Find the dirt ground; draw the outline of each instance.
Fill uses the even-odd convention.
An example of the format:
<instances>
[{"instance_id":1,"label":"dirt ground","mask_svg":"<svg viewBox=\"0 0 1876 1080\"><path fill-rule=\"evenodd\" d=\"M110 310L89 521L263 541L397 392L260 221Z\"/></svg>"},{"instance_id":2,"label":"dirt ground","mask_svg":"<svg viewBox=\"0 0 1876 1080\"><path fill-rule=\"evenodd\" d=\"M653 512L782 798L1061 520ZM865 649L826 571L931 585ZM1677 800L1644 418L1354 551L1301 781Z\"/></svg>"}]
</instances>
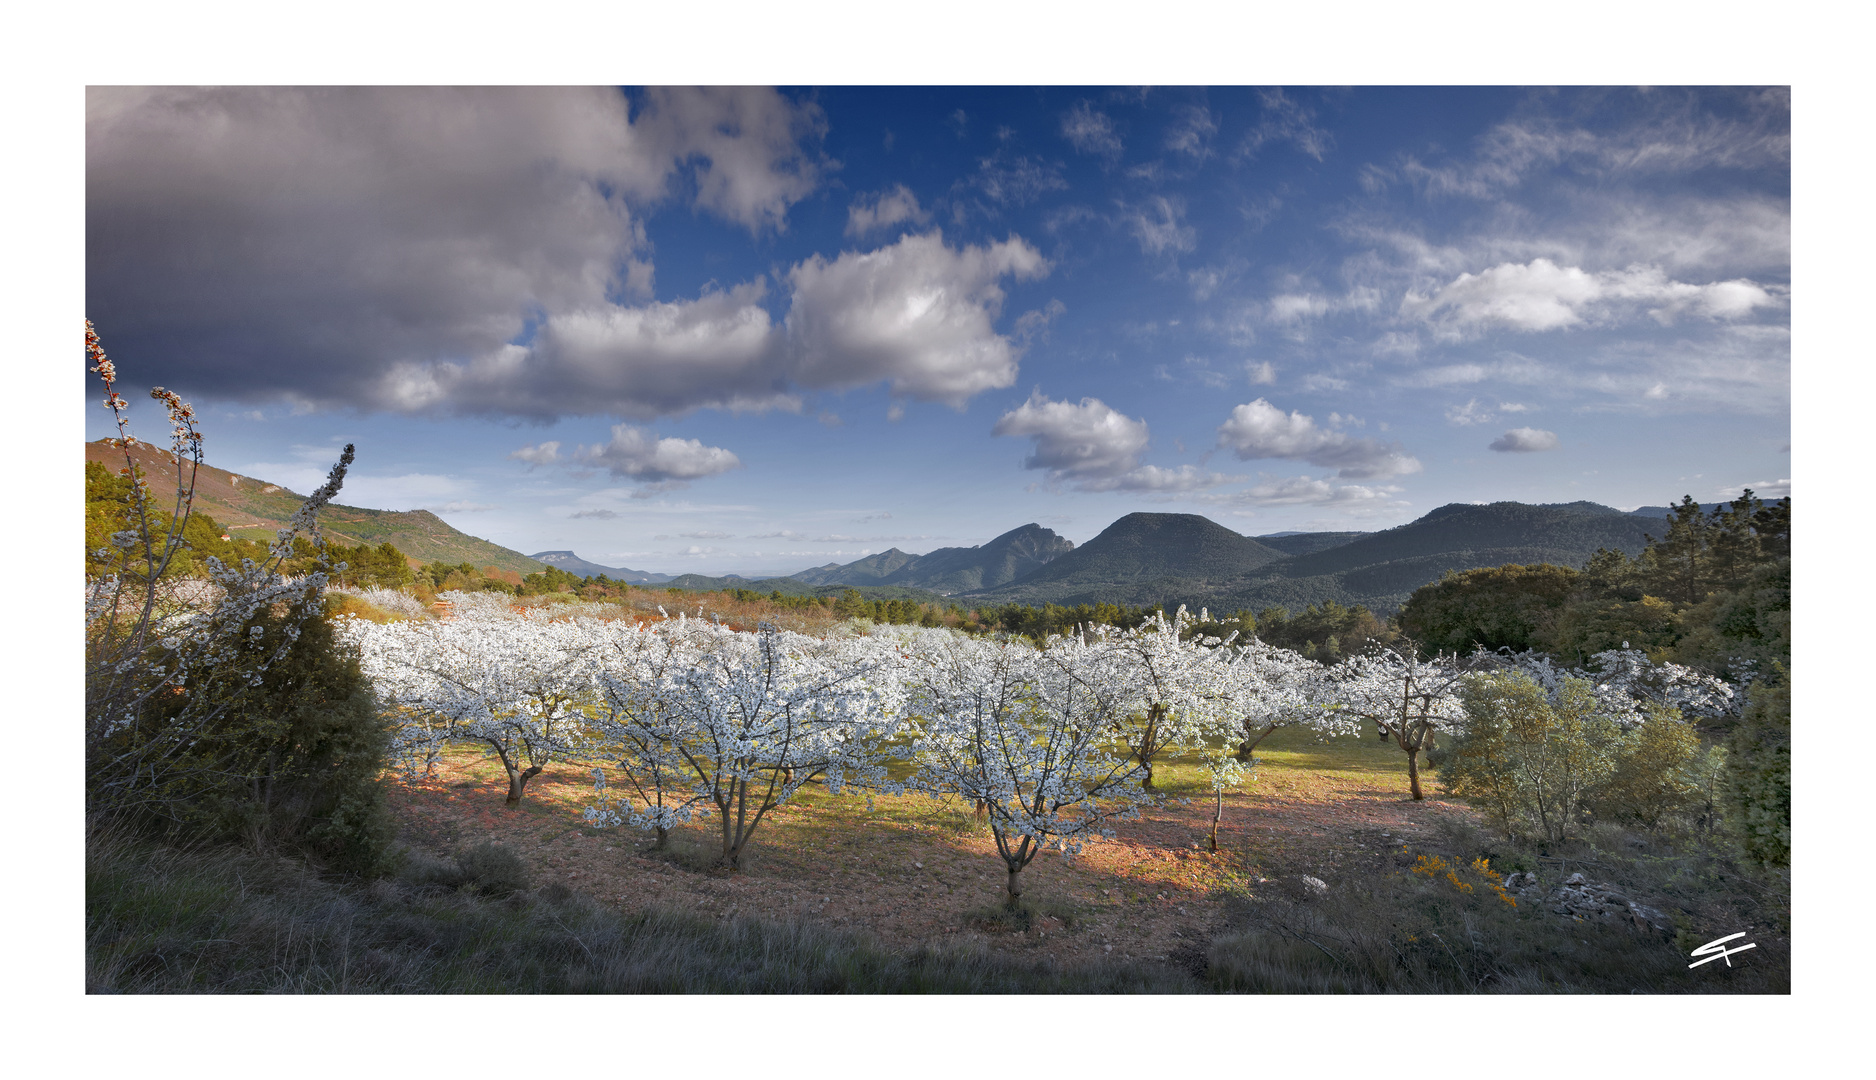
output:
<instances>
[{"instance_id":1,"label":"dirt ground","mask_svg":"<svg viewBox=\"0 0 1876 1080\"><path fill-rule=\"evenodd\" d=\"M713 915L815 920L870 934L897 948L966 937L1001 952L1066 961L1118 958L1188 964L1225 925L1227 895L1296 888L1303 874L1331 884L1380 871L1402 850L1432 847L1441 817L1473 813L1434 794L1419 803L1408 799L1404 754L1372 740L1339 739L1324 745L1280 732L1258 750L1263 761L1254 779L1226 797L1216 854L1204 850L1213 804L1195 769L1174 765L1155 768L1168 800L1139 820L1119 823L1114 840L1092 842L1073 860L1048 851L1025 870L1025 899L1040 916L1025 930L999 929L994 914L1004 898L1005 873L987 828L971 821L967 808L914 798L836 796L814 787L760 824L738 874L708 868L719 846L708 822L675 831L671 851L651 854L648 835L586 827L579 812L594 801L590 771L553 764L531 782L522 806L505 808L506 781L498 764L469 750L451 756L435 780L393 788L392 804L407 844L446 855L487 839L510 846L528 863L538 887L556 882L625 911L660 905Z\"/></svg>"}]
</instances>

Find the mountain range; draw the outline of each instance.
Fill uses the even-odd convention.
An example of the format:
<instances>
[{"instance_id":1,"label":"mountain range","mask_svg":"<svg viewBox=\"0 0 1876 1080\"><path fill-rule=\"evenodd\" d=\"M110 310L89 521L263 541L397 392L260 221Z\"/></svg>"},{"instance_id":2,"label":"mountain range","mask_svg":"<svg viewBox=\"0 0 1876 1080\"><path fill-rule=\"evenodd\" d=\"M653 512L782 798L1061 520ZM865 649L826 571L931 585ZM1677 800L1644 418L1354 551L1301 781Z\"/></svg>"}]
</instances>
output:
<instances>
[{"instance_id":1,"label":"mountain range","mask_svg":"<svg viewBox=\"0 0 1876 1080\"><path fill-rule=\"evenodd\" d=\"M1295 610L1330 600L1390 614L1418 587L1437 580L1446 572L1513 563L1551 563L1580 567L1599 547L1639 554L1649 534L1663 535L1665 507L1626 512L1591 502L1539 505L1502 503L1445 505L1408 524L1377 532L1290 533L1248 538L1199 515L1139 513L1124 516L1080 548L1038 524L1025 525L976 548L944 548L920 557L894 549L845 564L830 564L785 577L762 579L686 575L667 582L674 587L704 590L745 587L788 594L826 593L845 587L892 587L900 595L983 604L1109 603L1201 607L1222 611L1280 606Z\"/></svg>"},{"instance_id":2,"label":"mountain range","mask_svg":"<svg viewBox=\"0 0 1876 1080\"><path fill-rule=\"evenodd\" d=\"M1663 536L1668 507L1644 507L1630 513L1585 501L1539 505L1510 502L1444 505L1407 524L1376 532L1291 532L1249 538L1197 514L1129 513L1081 547L1036 523L1019 526L979 546L941 548L920 556L893 549L844 564L828 564L778 578L679 576L592 564L570 551L544 551L528 556L459 532L428 511L386 511L331 504L320 514L323 529L354 543L393 543L415 561L469 562L527 574L550 565L584 576L692 590L744 588L795 595L823 595L860 587L870 597L990 604L1097 603L1209 607L1220 612L1281 606L1294 610L1331 600L1389 615L1416 589L1452 571L1514 563L1552 563L1578 567L1600 547L1640 553L1648 535ZM195 505L232 533L269 541L304 499L278 485L204 465L198 475ZM131 454L158 487L173 479L173 463L164 450L134 442ZM123 451L110 439L86 444L86 457L120 469Z\"/></svg>"},{"instance_id":3,"label":"mountain range","mask_svg":"<svg viewBox=\"0 0 1876 1080\"><path fill-rule=\"evenodd\" d=\"M583 560L570 550L539 551L528 558L583 577L593 577L603 575L612 580L638 585L667 583L673 579L673 575L606 566Z\"/></svg>"}]
</instances>

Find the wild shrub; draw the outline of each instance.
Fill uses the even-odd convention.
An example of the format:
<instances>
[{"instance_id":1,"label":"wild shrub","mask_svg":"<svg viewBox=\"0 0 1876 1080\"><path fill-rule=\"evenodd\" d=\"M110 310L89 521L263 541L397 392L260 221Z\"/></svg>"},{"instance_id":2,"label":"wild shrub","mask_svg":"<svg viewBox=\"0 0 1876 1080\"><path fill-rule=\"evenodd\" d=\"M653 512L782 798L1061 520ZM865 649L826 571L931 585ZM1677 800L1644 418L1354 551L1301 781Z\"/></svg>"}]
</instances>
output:
<instances>
[{"instance_id":1,"label":"wild shrub","mask_svg":"<svg viewBox=\"0 0 1876 1080\"><path fill-rule=\"evenodd\" d=\"M1788 866L1790 862L1790 683L1783 665L1776 665L1777 683L1759 683L1750 688L1750 702L1728 742L1729 786L1728 793L1738 833L1748 857L1766 866Z\"/></svg>"},{"instance_id":2,"label":"wild shrub","mask_svg":"<svg viewBox=\"0 0 1876 1080\"><path fill-rule=\"evenodd\" d=\"M1587 800L1599 819L1632 824L1654 830L1693 819L1699 813L1701 789L1697 765L1703 751L1695 728L1668 708L1652 708L1639 726L1621 735L1615 748L1615 765L1610 777Z\"/></svg>"},{"instance_id":3,"label":"wild shrub","mask_svg":"<svg viewBox=\"0 0 1876 1080\"><path fill-rule=\"evenodd\" d=\"M1597 714L1597 701L1587 681L1571 678L1561 680L1554 696L1523 673L1496 673L1470 676L1460 696L1468 719L1441 758L1438 775L1448 791L1479 807L1496 826L1513 836L1537 836L1555 843L1563 840L1577 828L1587 796L1614 774L1619 730L1609 718Z\"/></svg>"},{"instance_id":4,"label":"wild shrub","mask_svg":"<svg viewBox=\"0 0 1876 1080\"><path fill-rule=\"evenodd\" d=\"M172 421L171 458L177 483L166 514L134 463L124 401L115 391L116 370L87 321L86 357L105 385L126 457L116 529L89 557L86 608L86 794L88 815L316 853L353 869L378 869L386 858L389 827L376 784L389 740L355 656L335 642L323 606L328 564L316 514L339 490L354 453L349 445L323 485L298 509L261 564L245 558L237 569L204 555L201 574L192 577L194 477L203 461L193 408L161 387L151 392ZM281 569L302 556L312 559L288 581Z\"/></svg>"},{"instance_id":5,"label":"wild shrub","mask_svg":"<svg viewBox=\"0 0 1876 1080\"><path fill-rule=\"evenodd\" d=\"M492 842L484 842L464 850L458 855L457 862L466 878L481 890L497 896L506 896L531 888L531 875L524 861L510 847Z\"/></svg>"}]
</instances>

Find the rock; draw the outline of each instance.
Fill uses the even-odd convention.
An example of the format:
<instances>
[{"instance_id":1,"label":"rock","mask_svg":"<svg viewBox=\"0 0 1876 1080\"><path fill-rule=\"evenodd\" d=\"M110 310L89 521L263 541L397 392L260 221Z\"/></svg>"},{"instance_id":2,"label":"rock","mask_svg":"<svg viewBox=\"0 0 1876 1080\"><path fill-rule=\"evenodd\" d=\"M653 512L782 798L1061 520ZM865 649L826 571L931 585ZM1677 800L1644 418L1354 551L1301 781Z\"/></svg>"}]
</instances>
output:
<instances>
[{"instance_id":1,"label":"rock","mask_svg":"<svg viewBox=\"0 0 1876 1080\"><path fill-rule=\"evenodd\" d=\"M1573 874L1566 878L1563 884L1567 886L1587 884L1587 879L1582 873L1578 872Z\"/></svg>"},{"instance_id":2,"label":"rock","mask_svg":"<svg viewBox=\"0 0 1876 1080\"><path fill-rule=\"evenodd\" d=\"M1324 895L1328 890L1327 883L1316 877L1305 875L1298 878L1305 888L1315 895Z\"/></svg>"}]
</instances>

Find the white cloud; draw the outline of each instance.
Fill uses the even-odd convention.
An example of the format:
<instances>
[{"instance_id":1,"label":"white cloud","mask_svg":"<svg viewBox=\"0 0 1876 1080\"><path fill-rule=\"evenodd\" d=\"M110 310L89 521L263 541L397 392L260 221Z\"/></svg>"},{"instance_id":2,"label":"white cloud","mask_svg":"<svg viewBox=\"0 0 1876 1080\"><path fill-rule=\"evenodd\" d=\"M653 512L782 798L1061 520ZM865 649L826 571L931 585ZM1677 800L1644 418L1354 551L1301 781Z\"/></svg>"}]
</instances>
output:
<instances>
[{"instance_id":1,"label":"white cloud","mask_svg":"<svg viewBox=\"0 0 1876 1080\"><path fill-rule=\"evenodd\" d=\"M508 458L526 462L532 466L553 465L561 460L558 450L561 444L557 441L547 441L535 446L526 446L511 453Z\"/></svg>"},{"instance_id":2,"label":"white cloud","mask_svg":"<svg viewBox=\"0 0 1876 1080\"><path fill-rule=\"evenodd\" d=\"M1139 455L1148 447L1148 427L1143 420L1127 417L1095 398L1083 398L1079 403L1052 401L1035 391L1024 404L1001 417L992 430L993 436L1033 437L1034 452L1023 463L1026 469L1047 469L1049 484L1065 483L1078 490L1170 493L1200 490L1234 479L1187 465L1172 469L1139 464Z\"/></svg>"},{"instance_id":3,"label":"white cloud","mask_svg":"<svg viewBox=\"0 0 1876 1080\"><path fill-rule=\"evenodd\" d=\"M1744 490L1751 490L1756 498L1768 503L1791 496L1791 481L1788 477L1776 480L1766 480L1725 488L1715 493L1712 500L1729 502L1739 497Z\"/></svg>"},{"instance_id":4,"label":"white cloud","mask_svg":"<svg viewBox=\"0 0 1876 1080\"><path fill-rule=\"evenodd\" d=\"M1188 252L1196 249L1196 231L1190 226L1181 223L1186 209L1182 198L1152 195L1142 206L1121 205L1121 218L1136 238L1145 254L1157 255L1167 252Z\"/></svg>"},{"instance_id":5,"label":"white cloud","mask_svg":"<svg viewBox=\"0 0 1876 1080\"><path fill-rule=\"evenodd\" d=\"M1489 406L1482 406L1476 398L1471 398L1463 405L1448 406L1445 411L1445 416L1448 423L1458 426L1468 426L1493 422L1496 417Z\"/></svg>"},{"instance_id":6,"label":"white cloud","mask_svg":"<svg viewBox=\"0 0 1876 1080\"><path fill-rule=\"evenodd\" d=\"M1211 154L1210 139L1218 130L1217 118L1204 106L1196 104L1181 105L1176 111L1178 119L1169 129L1165 141L1165 148L1169 151L1186 155L1202 161Z\"/></svg>"},{"instance_id":7,"label":"white cloud","mask_svg":"<svg viewBox=\"0 0 1876 1080\"><path fill-rule=\"evenodd\" d=\"M793 103L774 91L758 87L656 88L647 89L644 110L633 126L651 145L663 149L675 166L698 157L705 162L695 167L696 205L756 231L762 229L784 230L787 208L807 196L819 185L820 167L801 147L825 131L825 119L817 105Z\"/></svg>"},{"instance_id":8,"label":"white cloud","mask_svg":"<svg viewBox=\"0 0 1876 1080\"><path fill-rule=\"evenodd\" d=\"M568 515L571 519L589 519L608 520L615 519L620 516L617 511L605 508L592 508L576 511Z\"/></svg>"},{"instance_id":9,"label":"white cloud","mask_svg":"<svg viewBox=\"0 0 1876 1080\"><path fill-rule=\"evenodd\" d=\"M1320 161L1333 145L1333 138L1328 132L1314 125L1314 112L1284 94L1281 89L1274 88L1259 92L1262 113L1259 123L1249 131L1240 146L1239 157L1252 157L1265 145L1275 142L1291 142L1299 152Z\"/></svg>"},{"instance_id":10,"label":"white cloud","mask_svg":"<svg viewBox=\"0 0 1876 1080\"><path fill-rule=\"evenodd\" d=\"M606 467L613 476L634 478L653 484L674 481L685 481L717 475L742 466L734 452L723 448L706 446L697 439L659 438L629 424L613 425L611 440L605 444L582 447L572 455L574 460Z\"/></svg>"},{"instance_id":11,"label":"white cloud","mask_svg":"<svg viewBox=\"0 0 1876 1080\"><path fill-rule=\"evenodd\" d=\"M1536 452L1556 449L1559 444L1558 436L1553 432L1525 427L1507 431L1489 445L1489 449L1500 452Z\"/></svg>"},{"instance_id":12,"label":"white cloud","mask_svg":"<svg viewBox=\"0 0 1876 1080\"><path fill-rule=\"evenodd\" d=\"M903 184L899 184L892 190L858 198L850 205L845 235L855 237L863 236L873 231L886 229L904 222L923 223L929 220L930 215L921 208L915 194Z\"/></svg>"},{"instance_id":13,"label":"white cloud","mask_svg":"<svg viewBox=\"0 0 1876 1080\"><path fill-rule=\"evenodd\" d=\"M1595 131L1533 108L1494 127L1478 139L1472 157L1435 165L1405 158L1398 172L1428 193L1490 199L1524 183L1540 171L1561 166L1607 181L1621 176L1708 169L1755 169L1788 167L1790 151L1790 105L1788 88L1724 92L1651 90L1607 95L1603 104L1620 113ZM1377 183L1392 177L1388 170L1375 170Z\"/></svg>"},{"instance_id":14,"label":"white cloud","mask_svg":"<svg viewBox=\"0 0 1876 1080\"><path fill-rule=\"evenodd\" d=\"M1067 311L1065 304L1059 299L1052 299L1043 308L1027 311L1017 318L1014 327L1014 336L1018 339L1027 342L1040 336L1046 338L1047 326Z\"/></svg>"},{"instance_id":15,"label":"white cloud","mask_svg":"<svg viewBox=\"0 0 1876 1080\"><path fill-rule=\"evenodd\" d=\"M795 266L787 276L794 297L786 322L794 377L813 387L857 386L885 379L894 394L960 406L975 393L1013 385L1020 349L992 329L1005 295L997 283L1006 276L1030 280L1047 274L1051 266L1036 249L1017 236L985 247L948 248L940 231L907 236L890 246L868 253L845 253L831 262L816 255Z\"/></svg>"},{"instance_id":16,"label":"white cloud","mask_svg":"<svg viewBox=\"0 0 1876 1080\"><path fill-rule=\"evenodd\" d=\"M1092 106L1092 102L1080 101L1062 117L1061 132L1079 152L1097 154L1112 161L1119 158L1123 148L1111 118Z\"/></svg>"},{"instance_id":17,"label":"white cloud","mask_svg":"<svg viewBox=\"0 0 1876 1080\"><path fill-rule=\"evenodd\" d=\"M1269 361L1257 362L1247 361L1245 366L1248 380L1252 385L1269 385L1276 383L1276 370Z\"/></svg>"},{"instance_id":18,"label":"white cloud","mask_svg":"<svg viewBox=\"0 0 1876 1080\"><path fill-rule=\"evenodd\" d=\"M777 387L784 377L780 341L763 304L767 286L761 279L724 291L706 291L698 299L631 306L595 305L549 316L530 346L508 345L469 363L410 363L395 365L381 380L378 401L408 413L439 410L547 417L605 413L642 417L679 414L704 406L738 410L799 409L799 399Z\"/></svg>"},{"instance_id":19,"label":"white cloud","mask_svg":"<svg viewBox=\"0 0 1876 1080\"><path fill-rule=\"evenodd\" d=\"M1523 264L1503 263L1476 274L1464 273L1428 295L1408 289L1399 307L1402 316L1430 324L1449 337L1461 337L1492 326L1527 332L1540 332L1617 320L1632 309L1641 308L1662 324L1671 323L1681 314L1696 314L1715 319L1740 319L1758 308L1778 306L1782 301L1765 287L1743 279L1698 285L1670 280L1658 267L1633 266L1624 270L1593 273L1571 266L1560 266L1545 257Z\"/></svg>"},{"instance_id":20,"label":"white cloud","mask_svg":"<svg viewBox=\"0 0 1876 1080\"><path fill-rule=\"evenodd\" d=\"M1289 506L1300 505L1335 506L1359 514L1395 509L1407 504L1396 498L1401 489L1390 485L1376 486L1332 483L1328 478L1299 477L1271 478L1249 488L1227 493L1194 496L1198 501L1233 506Z\"/></svg>"},{"instance_id":21,"label":"white cloud","mask_svg":"<svg viewBox=\"0 0 1876 1080\"><path fill-rule=\"evenodd\" d=\"M1398 443L1390 444L1319 427L1311 417L1294 411L1287 414L1261 398L1236 407L1227 421L1218 428L1218 445L1231 448L1241 460L1268 458L1299 460L1320 466L1338 468L1338 476L1345 479L1383 478L1419 472L1422 466L1415 458L1406 455Z\"/></svg>"},{"instance_id":22,"label":"white cloud","mask_svg":"<svg viewBox=\"0 0 1876 1080\"><path fill-rule=\"evenodd\" d=\"M885 380L895 394L961 406L972 394L1013 384L1022 342L1065 309L1057 301L1019 321L1014 339L993 330L1003 299L1000 278L1039 278L1051 268L1037 250L1019 237L982 247L948 248L938 230L865 253L848 252L831 261L815 255L787 272L792 304L784 325L777 325L764 305L768 287L763 279L673 302L595 305L548 317L531 345L507 345L473 362L400 363L381 376L378 403L407 412L445 411L550 417L605 413L641 418L685 413L698 408L801 411L802 401L790 384L836 390ZM530 447L517 458L532 462L545 451Z\"/></svg>"},{"instance_id":23,"label":"white cloud","mask_svg":"<svg viewBox=\"0 0 1876 1080\"><path fill-rule=\"evenodd\" d=\"M1001 417L992 430L993 436L1034 437L1035 451L1024 461L1024 468L1049 470L1053 480L1090 479L1118 475L1134 467L1149 441L1147 423L1119 413L1097 399L1084 397L1079 404L1049 400L1036 391L1024 404Z\"/></svg>"},{"instance_id":24,"label":"white cloud","mask_svg":"<svg viewBox=\"0 0 1876 1080\"><path fill-rule=\"evenodd\" d=\"M467 513L488 511L498 509L496 505L477 503L465 500L456 500L440 505L427 507L434 512L441 513Z\"/></svg>"},{"instance_id":25,"label":"white cloud","mask_svg":"<svg viewBox=\"0 0 1876 1080\"><path fill-rule=\"evenodd\" d=\"M1001 205L1019 207L1035 201L1048 192L1067 189L1068 184L1060 175L1061 167L1024 156L1010 154L1001 150L992 157L981 159L973 182L990 200Z\"/></svg>"}]
</instances>

